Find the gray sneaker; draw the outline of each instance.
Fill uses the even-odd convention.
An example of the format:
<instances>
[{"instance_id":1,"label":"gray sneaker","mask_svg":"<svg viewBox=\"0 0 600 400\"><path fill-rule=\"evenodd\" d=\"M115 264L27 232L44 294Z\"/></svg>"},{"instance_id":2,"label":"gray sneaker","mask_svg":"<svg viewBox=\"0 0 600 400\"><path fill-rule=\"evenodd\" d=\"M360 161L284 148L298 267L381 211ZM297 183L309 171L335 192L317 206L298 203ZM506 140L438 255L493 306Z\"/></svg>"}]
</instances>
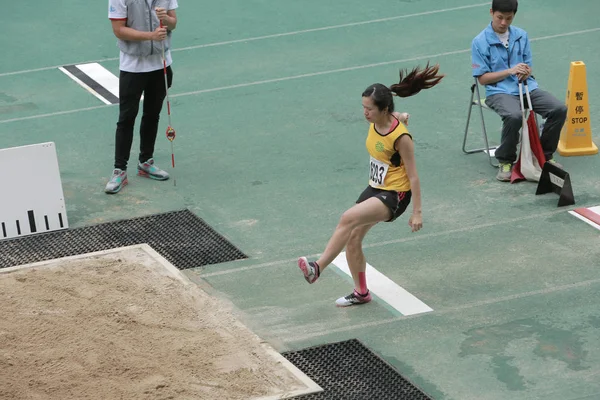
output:
<instances>
[{"instance_id":1,"label":"gray sneaker","mask_svg":"<svg viewBox=\"0 0 600 400\"><path fill-rule=\"evenodd\" d=\"M128 181L127 176L127 172L123 170L119 169L114 169L113 173L105 188L105 192L109 194L114 194L119 192L123 186L127 185Z\"/></svg>"},{"instance_id":2,"label":"gray sneaker","mask_svg":"<svg viewBox=\"0 0 600 400\"><path fill-rule=\"evenodd\" d=\"M509 182L511 178L512 171L512 167L511 163L500 163L498 168L499 168L496 178L500 181L505 182Z\"/></svg>"},{"instance_id":3,"label":"gray sneaker","mask_svg":"<svg viewBox=\"0 0 600 400\"><path fill-rule=\"evenodd\" d=\"M152 158L143 163L138 163L138 175L151 178L157 180L169 180L169 175L166 171L162 170L155 165L154 160Z\"/></svg>"}]
</instances>

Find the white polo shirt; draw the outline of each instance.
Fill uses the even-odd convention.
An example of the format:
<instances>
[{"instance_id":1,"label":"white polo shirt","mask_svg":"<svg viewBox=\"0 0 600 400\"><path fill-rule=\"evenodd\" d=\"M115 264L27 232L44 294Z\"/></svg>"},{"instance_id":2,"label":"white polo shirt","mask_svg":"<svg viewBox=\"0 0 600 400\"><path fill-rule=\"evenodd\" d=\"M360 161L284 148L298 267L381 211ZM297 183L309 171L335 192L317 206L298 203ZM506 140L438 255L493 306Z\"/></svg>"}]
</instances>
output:
<instances>
[{"instance_id":1,"label":"white polo shirt","mask_svg":"<svg viewBox=\"0 0 600 400\"><path fill-rule=\"evenodd\" d=\"M128 72L148 72L158 70L163 68L162 54L156 54L144 57L129 55L120 50L120 70ZM109 0L109 12L108 16L110 20L127 20L127 7L125 4L125 0ZM172 59L170 50L165 51L166 66L172 65ZM177 0L169 0L169 11L178 8L178 4ZM150 8L153 0L146 0Z\"/></svg>"}]
</instances>

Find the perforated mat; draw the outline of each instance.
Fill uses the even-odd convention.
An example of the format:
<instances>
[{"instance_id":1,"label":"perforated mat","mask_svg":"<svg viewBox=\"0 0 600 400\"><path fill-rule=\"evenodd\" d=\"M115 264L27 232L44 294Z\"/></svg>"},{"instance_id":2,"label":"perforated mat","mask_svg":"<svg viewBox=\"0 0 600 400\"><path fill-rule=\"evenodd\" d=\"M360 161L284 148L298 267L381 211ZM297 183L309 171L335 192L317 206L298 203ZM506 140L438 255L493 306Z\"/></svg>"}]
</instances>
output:
<instances>
[{"instance_id":1,"label":"perforated mat","mask_svg":"<svg viewBox=\"0 0 600 400\"><path fill-rule=\"evenodd\" d=\"M325 390L321 393L297 397L300 400L426 400L432 400L426 394L402 376L391 366L363 345L359 340L352 340L308 348L303 350L283 353L286 358Z\"/></svg>"},{"instance_id":2,"label":"perforated mat","mask_svg":"<svg viewBox=\"0 0 600 400\"><path fill-rule=\"evenodd\" d=\"M189 210L185 210L83 227L0 241L0 268L8 267L58 258L144 243L148 244L180 270L198 267L246 258L246 255Z\"/></svg>"}]
</instances>

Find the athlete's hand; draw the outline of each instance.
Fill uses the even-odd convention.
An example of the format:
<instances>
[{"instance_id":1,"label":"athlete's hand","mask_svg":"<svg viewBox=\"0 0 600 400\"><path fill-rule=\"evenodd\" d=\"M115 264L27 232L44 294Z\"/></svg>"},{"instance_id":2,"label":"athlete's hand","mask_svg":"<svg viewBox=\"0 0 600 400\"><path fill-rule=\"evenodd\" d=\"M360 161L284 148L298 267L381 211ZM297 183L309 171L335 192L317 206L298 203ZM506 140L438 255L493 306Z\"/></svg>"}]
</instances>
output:
<instances>
[{"instance_id":1,"label":"athlete's hand","mask_svg":"<svg viewBox=\"0 0 600 400\"><path fill-rule=\"evenodd\" d=\"M158 27L151 35L151 40L158 41L164 41L167 35L167 31L166 27Z\"/></svg>"},{"instance_id":2,"label":"athlete's hand","mask_svg":"<svg viewBox=\"0 0 600 400\"><path fill-rule=\"evenodd\" d=\"M411 228L412 232L416 232L420 230L421 229L423 225L422 221L422 217L420 213L413 213L409 219L408 223Z\"/></svg>"},{"instance_id":3,"label":"athlete's hand","mask_svg":"<svg viewBox=\"0 0 600 400\"><path fill-rule=\"evenodd\" d=\"M394 112L393 115L401 122L408 126L408 121L410 117L410 114L406 113L402 113Z\"/></svg>"},{"instance_id":4,"label":"athlete's hand","mask_svg":"<svg viewBox=\"0 0 600 400\"><path fill-rule=\"evenodd\" d=\"M167 25L167 10L164 8L156 7L155 10L157 16L160 21L162 21L163 26L164 25Z\"/></svg>"}]
</instances>

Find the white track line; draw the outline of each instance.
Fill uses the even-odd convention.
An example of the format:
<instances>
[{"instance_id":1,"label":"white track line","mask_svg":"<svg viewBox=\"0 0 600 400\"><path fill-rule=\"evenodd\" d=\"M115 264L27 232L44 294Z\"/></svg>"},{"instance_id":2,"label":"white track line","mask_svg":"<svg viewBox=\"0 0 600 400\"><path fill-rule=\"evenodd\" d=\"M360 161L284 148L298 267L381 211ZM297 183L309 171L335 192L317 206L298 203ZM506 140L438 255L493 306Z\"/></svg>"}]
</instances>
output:
<instances>
[{"instance_id":1,"label":"white track line","mask_svg":"<svg viewBox=\"0 0 600 400\"><path fill-rule=\"evenodd\" d=\"M7 76L23 74L51 70L57 69L66 65L73 65L85 63L96 63L119 60L119 57L115 57L113 58L107 58L101 59L82 62L72 63L66 63L59 65L23 70L1 73L0 72L0 77Z\"/></svg>"},{"instance_id":2,"label":"white track line","mask_svg":"<svg viewBox=\"0 0 600 400\"><path fill-rule=\"evenodd\" d=\"M44 114L40 114L26 117L23 117L5 120L0 120L0 124L21 121L36 119L64 115L93 110L111 107L116 105L103 105L99 106L94 106L85 108L62 111Z\"/></svg>"},{"instance_id":3,"label":"white track line","mask_svg":"<svg viewBox=\"0 0 600 400\"><path fill-rule=\"evenodd\" d=\"M444 309L436 309L435 315L449 314L483 306L505 302L530 297L548 294L600 284L600 279L593 279L585 281L536 290L522 293L485 300L448 308ZM286 335L285 342L298 342L335 333L341 333L351 331L355 331L359 329L385 325L407 319L425 316L430 314L415 314L417 315L402 316L391 318L360 324L354 324L339 328L310 333L302 333L295 337ZM292 330L300 331L299 327L294 327Z\"/></svg>"},{"instance_id":4,"label":"white track line","mask_svg":"<svg viewBox=\"0 0 600 400\"><path fill-rule=\"evenodd\" d=\"M258 81L253 82L200 90L181 93L171 96L176 97L194 95L213 92L258 85L311 77L370 68L406 62L417 61L446 56L467 53L472 49L464 49L430 55L420 56L409 58L382 62L351 67L342 68L312 73L296 75L287 77ZM600 31L600 28L592 28L594 29L583 30L531 39L529 41L537 41L592 32L596 31Z\"/></svg>"},{"instance_id":5,"label":"white track line","mask_svg":"<svg viewBox=\"0 0 600 400\"><path fill-rule=\"evenodd\" d=\"M188 92L186 92L174 95L171 97L176 97L194 95L212 92L259 85L270 83L280 82L311 77L351 71L382 66L412 61L416 61L433 58L470 52L470 49L467 49L441 53L396 60L343 68L318 72L291 76L285 77L239 84Z\"/></svg>"},{"instance_id":6,"label":"white track line","mask_svg":"<svg viewBox=\"0 0 600 400\"><path fill-rule=\"evenodd\" d=\"M496 222L488 222L483 224L470 226L441 232L436 232L428 234L419 234L404 238L364 245L362 249L367 249L380 247L392 244L398 244L411 241L424 240L434 237L452 235L458 233L474 231L480 229L504 225L509 225L523 221L561 214L564 210L553 211L520 217L508 220L503 220ZM253 265L208 273L200 273L199 276L205 278L235 273L248 271L270 267L277 267L286 266L297 261L297 258L269 262ZM306 255L307 258L314 258L320 256L320 254Z\"/></svg>"},{"instance_id":7,"label":"white track line","mask_svg":"<svg viewBox=\"0 0 600 400\"><path fill-rule=\"evenodd\" d=\"M208 44L192 46L177 49L173 51L191 50L195 49L233 44L282 37L308 33L338 29L369 24L393 21L396 20L441 13L466 9L483 6L489 6L491 2L487 2L463 6L409 14L390 17L364 21L308 29L276 34L255 37L244 39L239 39Z\"/></svg>"},{"instance_id":8,"label":"white track line","mask_svg":"<svg viewBox=\"0 0 600 400\"><path fill-rule=\"evenodd\" d=\"M218 42L199 45L185 47L171 50L174 52L181 51L186 51L204 48L221 46L275 38L297 35L313 32L331 30L349 27L390 21L428 15L473 8L492 4L489 2L436 10L411 14L402 15L384 18L322 27L295 31L275 34ZM47 67L10 72L0 73L0 77L55 69L67 65L73 65L85 63L112 61L118 60L118 57L97 60L73 63L68 63L60 65Z\"/></svg>"},{"instance_id":9,"label":"white track line","mask_svg":"<svg viewBox=\"0 0 600 400\"><path fill-rule=\"evenodd\" d=\"M470 49L466 49L421 56L403 59L344 68L292 76L252 82L194 91L171 95L171 97L180 97L227 90L252 86L291 80L311 77L342 72L352 71L362 69L412 61L416 61L435 58L445 56L466 53L470 52ZM82 111L87 111L105 107L112 107L108 106L91 107L25 117L4 120L0 120L0 124L54 116L75 113ZM584 30L576 31L530 39L530 41L537 41L600 31L600 28L593 28Z\"/></svg>"}]
</instances>

